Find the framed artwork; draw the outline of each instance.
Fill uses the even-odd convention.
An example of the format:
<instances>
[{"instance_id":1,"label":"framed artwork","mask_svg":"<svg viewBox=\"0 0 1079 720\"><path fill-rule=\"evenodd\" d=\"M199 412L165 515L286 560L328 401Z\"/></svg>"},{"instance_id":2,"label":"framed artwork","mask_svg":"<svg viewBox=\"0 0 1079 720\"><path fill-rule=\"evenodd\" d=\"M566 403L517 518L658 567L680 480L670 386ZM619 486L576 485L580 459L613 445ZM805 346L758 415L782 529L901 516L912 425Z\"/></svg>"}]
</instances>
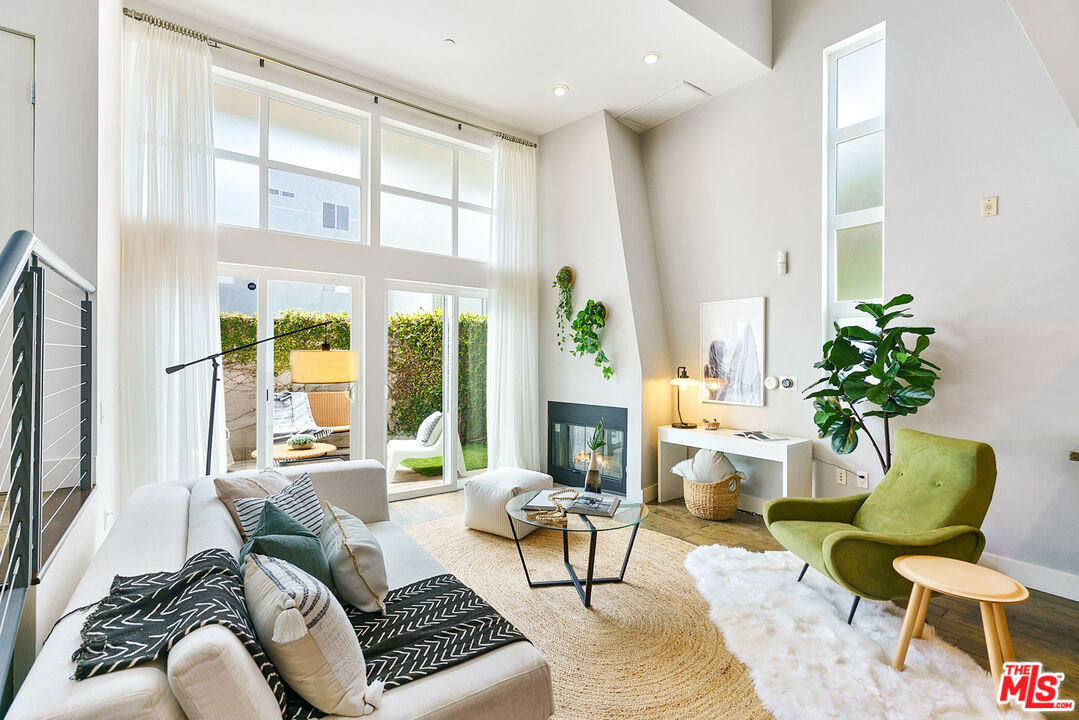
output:
<instances>
[{"instance_id":1,"label":"framed artwork","mask_svg":"<svg viewBox=\"0 0 1079 720\"><path fill-rule=\"evenodd\" d=\"M700 401L705 402L763 406L765 297L755 297L702 303L700 319Z\"/></svg>"}]
</instances>

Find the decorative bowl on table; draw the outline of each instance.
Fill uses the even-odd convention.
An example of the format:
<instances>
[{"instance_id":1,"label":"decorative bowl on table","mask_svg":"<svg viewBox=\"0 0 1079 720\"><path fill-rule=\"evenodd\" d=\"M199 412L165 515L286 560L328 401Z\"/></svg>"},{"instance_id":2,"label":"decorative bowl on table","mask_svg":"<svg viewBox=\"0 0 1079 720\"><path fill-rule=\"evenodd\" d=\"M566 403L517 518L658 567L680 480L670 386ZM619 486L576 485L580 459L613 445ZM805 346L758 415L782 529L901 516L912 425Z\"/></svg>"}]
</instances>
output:
<instances>
[{"instance_id":1,"label":"decorative bowl on table","mask_svg":"<svg viewBox=\"0 0 1079 720\"><path fill-rule=\"evenodd\" d=\"M287 440L287 445L290 450L306 450L311 449L314 443L315 439L312 435L304 434L297 434Z\"/></svg>"}]
</instances>

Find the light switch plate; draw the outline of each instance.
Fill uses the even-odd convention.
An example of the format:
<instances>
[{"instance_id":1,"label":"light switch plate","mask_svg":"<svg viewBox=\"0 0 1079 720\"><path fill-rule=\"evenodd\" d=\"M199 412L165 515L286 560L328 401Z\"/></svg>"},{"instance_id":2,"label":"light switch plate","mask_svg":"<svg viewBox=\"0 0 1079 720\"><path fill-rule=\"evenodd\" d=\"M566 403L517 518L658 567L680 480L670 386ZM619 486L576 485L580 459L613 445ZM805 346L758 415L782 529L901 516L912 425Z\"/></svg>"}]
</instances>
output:
<instances>
[{"instance_id":1,"label":"light switch plate","mask_svg":"<svg viewBox=\"0 0 1079 720\"><path fill-rule=\"evenodd\" d=\"M998 196L993 196L991 197L982 198L982 211L981 216L984 218L998 215Z\"/></svg>"},{"instance_id":2,"label":"light switch plate","mask_svg":"<svg viewBox=\"0 0 1079 720\"><path fill-rule=\"evenodd\" d=\"M842 468L836 468L836 485L847 485L847 470Z\"/></svg>"}]
</instances>

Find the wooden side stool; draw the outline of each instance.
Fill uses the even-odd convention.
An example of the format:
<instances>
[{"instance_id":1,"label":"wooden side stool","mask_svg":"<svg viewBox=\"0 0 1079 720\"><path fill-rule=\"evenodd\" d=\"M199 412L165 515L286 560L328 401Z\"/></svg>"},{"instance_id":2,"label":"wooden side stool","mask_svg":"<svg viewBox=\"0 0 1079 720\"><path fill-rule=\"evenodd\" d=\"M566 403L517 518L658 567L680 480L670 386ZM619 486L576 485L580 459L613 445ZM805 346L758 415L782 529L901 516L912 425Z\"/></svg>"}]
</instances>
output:
<instances>
[{"instance_id":1,"label":"wooden side stool","mask_svg":"<svg viewBox=\"0 0 1079 720\"><path fill-rule=\"evenodd\" d=\"M902 672L911 637L921 638L927 614L930 596L933 591L962 599L979 602L990 665L995 686L999 688L1004 662L1014 662L1014 653L1003 606L1026 601L1030 595L1026 587L1000 572L968 562L935 556L910 555L897 558L893 561L894 570L914 584L892 665L896 669Z\"/></svg>"}]
</instances>

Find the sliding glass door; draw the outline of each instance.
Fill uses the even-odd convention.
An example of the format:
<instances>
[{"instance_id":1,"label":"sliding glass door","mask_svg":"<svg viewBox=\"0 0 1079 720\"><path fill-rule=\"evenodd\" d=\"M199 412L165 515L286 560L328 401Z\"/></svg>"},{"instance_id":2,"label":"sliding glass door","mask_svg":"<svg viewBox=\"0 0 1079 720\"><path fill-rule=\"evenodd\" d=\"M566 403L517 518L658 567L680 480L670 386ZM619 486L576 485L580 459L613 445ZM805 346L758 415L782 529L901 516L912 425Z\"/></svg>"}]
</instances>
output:
<instances>
[{"instance_id":1,"label":"sliding glass door","mask_svg":"<svg viewBox=\"0 0 1079 720\"><path fill-rule=\"evenodd\" d=\"M303 462L320 462L364 457L359 406L362 395L360 364L362 338L353 319L362 317L362 288L360 278L276 270L222 266L219 282L222 347L223 351L263 338L290 333L277 340L223 357L222 366L228 465L229 471ZM300 450L290 447L288 441L298 435L311 435L313 446Z\"/></svg>"},{"instance_id":2,"label":"sliding glass door","mask_svg":"<svg viewBox=\"0 0 1079 720\"><path fill-rule=\"evenodd\" d=\"M486 300L482 293L455 288L391 283L386 296L387 319L386 378L386 465L390 496L397 499L457 489L460 478L482 471L486 466Z\"/></svg>"}]
</instances>

